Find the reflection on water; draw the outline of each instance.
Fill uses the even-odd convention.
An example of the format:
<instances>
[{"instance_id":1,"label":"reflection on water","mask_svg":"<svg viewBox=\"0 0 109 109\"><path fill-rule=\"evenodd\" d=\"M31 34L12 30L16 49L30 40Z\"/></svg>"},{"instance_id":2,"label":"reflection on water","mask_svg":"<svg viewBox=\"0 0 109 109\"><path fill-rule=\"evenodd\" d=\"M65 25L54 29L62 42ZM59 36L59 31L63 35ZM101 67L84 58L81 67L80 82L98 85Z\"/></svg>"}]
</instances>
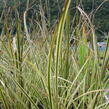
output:
<instances>
[{"instance_id":1,"label":"reflection on water","mask_svg":"<svg viewBox=\"0 0 109 109\"><path fill-rule=\"evenodd\" d=\"M106 42L99 42L97 43L98 45L98 50L103 51L107 50L106 49Z\"/></svg>"}]
</instances>

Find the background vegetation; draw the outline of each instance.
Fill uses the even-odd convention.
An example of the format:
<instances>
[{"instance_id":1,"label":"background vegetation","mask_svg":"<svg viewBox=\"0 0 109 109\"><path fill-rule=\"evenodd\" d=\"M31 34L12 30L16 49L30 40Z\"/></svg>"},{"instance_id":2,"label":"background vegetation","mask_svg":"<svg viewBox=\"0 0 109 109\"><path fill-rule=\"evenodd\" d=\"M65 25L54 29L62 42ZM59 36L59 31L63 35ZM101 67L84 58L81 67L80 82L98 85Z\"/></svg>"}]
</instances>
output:
<instances>
[{"instance_id":1,"label":"background vegetation","mask_svg":"<svg viewBox=\"0 0 109 109\"><path fill-rule=\"evenodd\" d=\"M75 8L77 5L80 5L88 15L89 13L92 20L93 20L93 24L94 24L96 28L95 27L98 36L101 37L107 34L109 30L109 22L108 20L109 16L108 12L109 14L108 6L109 8L109 1L105 0L78 0L78 4L77 4L76 0L72 0L72 2L70 8L70 15L72 16L72 20L76 10ZM27 22L31 32L34 27L34 23L35 25L36 21L41 21L42 17L44 16L47 23L47 27L50 28L59 17L60 13L62 12L62 8L64 4L64 0L30 0L28 8L31 8L28 10L27 17ZM23 16L24 12L27 8L27 0L0 0L0 17L1 15L0 22L0 30L1 32L5 24L9 23L13 26L15 26L14 22L19 18L21 21L22 23L23 19ZM102 4L102 5L99 9L98 7ZM106 1L108 2L105 2ZM92 15L94 16L91 16Z\"/></svg>"}]
</instances>

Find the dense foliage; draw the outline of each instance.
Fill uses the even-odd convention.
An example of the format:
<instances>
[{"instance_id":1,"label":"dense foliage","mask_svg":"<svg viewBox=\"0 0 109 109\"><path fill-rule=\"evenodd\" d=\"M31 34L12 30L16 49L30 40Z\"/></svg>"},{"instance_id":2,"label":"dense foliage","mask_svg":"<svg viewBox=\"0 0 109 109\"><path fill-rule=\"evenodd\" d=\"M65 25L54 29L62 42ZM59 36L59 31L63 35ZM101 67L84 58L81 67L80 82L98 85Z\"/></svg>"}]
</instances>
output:
<instances>
[{"instance_id":1,"label":"dense foliage","mask_svg":"<svg viewBox=\"0 0 109 109\"><path fill-rule=\"evenodd\" d=\"M84 2L77 0L45 0L47 1L41 0L1 0L1 18L0 20L2 33L0 39L0 109L109 109L109 38L101 44L96 42L97 36L95 30L96 28L96 32L101 29L105 33L107 29L103 29L100 25L99 29L96 23L100 23L97 20L101 7L95 15L97 7L93 7L92 2L88 1ZM90 9L86 8L90 6Z\"/></svg>"},{"instance_id":2,"label":"dense foliage","mask_svg":"<svg viewBox=\"0 0 109 109\"><path fill-rule=\"evenodd\" d=\"M0 17L1 15L0 22L0 30L2 30L5 24L10 23L8 24L15 25L15 20L19 18L22 23L23 21L24 12L27 8L27 5L28 1L29 1L29 6L28 8L31 8L28 11L28 15L27 13L28 19L27 17L28 25L33 28L34 28L34 23L41 20L44 15L46 20L47 24L48 27L52 25L53 25L57 18L59 18L60 13L62 12L62 8L64 4L64 0L5 0L0 0ZM71 19L74 15L75 11L77 5L80 5L85 11L86 12L91 15L91 14L95 15L90 17L92 17L92 20L96 28L95 28L97 32L99 35L103 35L104 31L106 34L109 30L109 21L108 23L109 13L108 15L109 11L108 9L109 5L109 1L105 2L102 0L72 0L71 7L70 6L71 14ZM98 10L97 8L100 6L101 2L102 4L102 5ZM97 12L96 13L96 9L97 9Z\"/></svg>"}]
</instances>

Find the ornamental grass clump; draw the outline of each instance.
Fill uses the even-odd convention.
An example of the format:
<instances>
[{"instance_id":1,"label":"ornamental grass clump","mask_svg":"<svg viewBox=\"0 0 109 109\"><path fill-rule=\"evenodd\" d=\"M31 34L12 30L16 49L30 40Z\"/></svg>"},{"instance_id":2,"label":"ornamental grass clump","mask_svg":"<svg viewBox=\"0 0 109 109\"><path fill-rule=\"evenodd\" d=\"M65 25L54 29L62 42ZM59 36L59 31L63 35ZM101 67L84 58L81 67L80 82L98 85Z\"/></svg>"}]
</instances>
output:
<instances>
[{"instance_id":1,"label":"ornamental grass clump","mask_svg":"<svg viewBox=\"0 0 109 109\"><path fill-rule=\"evenodd\" d=\"M14 38L10 37L13 36L7 31L6 38L7 36L7 41L1 38L0 41L0 49L2 53L0 56L0 108L3 109L87 109L98 109L102 108L107 109L109 108L108 95L109 90L108 85L109 81L108 76L109 72L108 68L109 62L108 64L109 56L109 37L106 42L107 44L105 52L101 53L98 49L97 44L97 40L94 27L88 14L83 11L79 6L76 7L77 13L78 13L73 20L77 23L73 31L74 36L74 40L73 49L70 45L70 39L72 30L72 26L71 24L72 20L70 16L70 12L69 8L72 0L66 0L60 17L59 21L53 29L53 33L47 33L47 35L44 34L44 38L42 36L40 42L36 40L32 40L29 33L28 33L26 24L26 20L25 20L26 38L23 36L21 28L21 24L18 20L17 24L17 30L16 34ZM90 43L91 47L88 46L88 43ZM100 60L101 55L103 60ZM7 30L8 29L8 25L6 25ZM88 37L86 36L89 31ZM26 19L26 14L24 18ZM45 39L46 35L46 41Z\"/></svg>"}]
</instances>

